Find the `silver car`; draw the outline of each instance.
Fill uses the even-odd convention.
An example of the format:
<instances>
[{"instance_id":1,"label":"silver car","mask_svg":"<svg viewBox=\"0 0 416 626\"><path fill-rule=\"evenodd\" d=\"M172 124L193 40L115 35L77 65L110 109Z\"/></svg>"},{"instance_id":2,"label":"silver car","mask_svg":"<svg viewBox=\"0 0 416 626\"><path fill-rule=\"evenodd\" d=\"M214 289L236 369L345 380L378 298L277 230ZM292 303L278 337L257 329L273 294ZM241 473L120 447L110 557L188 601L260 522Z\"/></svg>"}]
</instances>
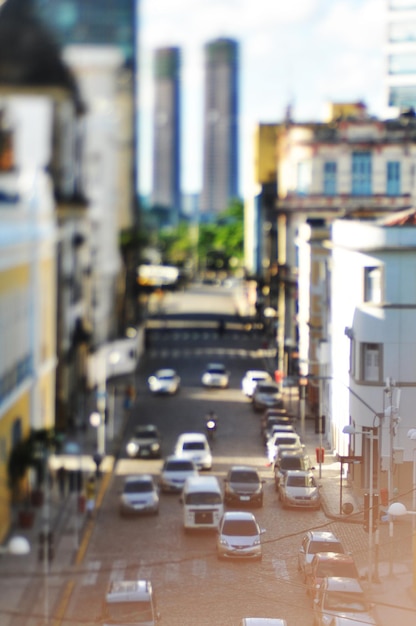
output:
<instances>
[{"instance_id":1,"label":"silver car","mask_svg":"<svg viewBox=\"0 0 416 626\"><path fill-rule=\"evenodd\" d=\"M229 373L224 364L220 363L209 363L206 368L202 375L201 382L204 387L221 388L227 388L229 385Z\"/></svg>"},{"instance_id":2,"label":"silver car","mask_svg":"<svg viewBox=\"0 0 416 626\"><path fill-rule=\"evenodd\" d=\"M149 389L153 394L168 395L174 395L179 391L180 383L180 378L174 369L166 368L158 370L148 378L148 383Z\"/></svg>"},{"instance_id":3,"label":"silver car","mask_svg":"<svg viewBox=\"0 0 416 626\"><path fill-rule=\"evenodd\" d=\"M150 474L130 475L125 478L122 492L120 496L119 509L120 515L124 516L144 513L159 514L159 491L153 478Z\"/></svg>"},{"instance_id":4,"label":"silver car","mask_svg":"<svg viewBox=\"0 0 416 626\"><path fill-rule=\"evenodd\" d=\"M320 552L336 552L342 554L346 552L341 542L336 536L335 534L329 531L323 531L309 530L303 537L298 554L298 569L302 574L305 581L310 570L311 562L315 553Z\"/></svg>"},{"instance_id":5,"label":"silver car","mask_svg":"<svg viewBox=\"0 0 416 626\"><path fill-rule=\"evenodd\" d=\"M319 509L321 505L319 487L312 472L301 470L288 470L283 477L279 484L278 490L279 498L282 503L283 507L308 508Z\"/></svg>"},{"instance_id":6,"label":"silver car","mask_svg":"<svg viewBox=\"0 0 416 626\"><path fill-rule=\"evenodd\" d=\"M328 577L323 579L322 583L318 589L317 596L314 600L314 626L330 626L341 623L356 624L366 624L375 625L376 622L372 614L372 605L369 603L365 593L358 580L354 578L338 577Z\"/></svg>"},{"instance_id":7,"label":"silver car","mask_svg":"<svg viewBox=\"0 0 416 626\"><path fill-rule=\"evenodd\" d=\"M221 519L218 530L217 539L217 554L219 559L252 559L261 560L262 556L261 535L265 530L259 527L254 515L250 512L244 512L240 511L232 512L230 511L225 513Z\"/></svg>"},{"instance_id":8,"label":"silver car","mask_svg":"<svg viewBox=\"0 0 416 626\"><path fill-rule=\"evenodd\" d=\"M181 492L186 479L190 476L198 476L198 471L192 460L170 455L166 459L163 465L160 477L160 487L163 492L170 493Z\"/></svg>"},{"instance_id":9,"label":"silver car","mask_svg":"<svg viewBox=\"0 0 416 626\"><path fill-rule=\"evenodd\" d=\"M259 411L271 408L283 408L283 397L279 387L274 381L260 381L256 386L252 397L253 407L255 411Z\"/></svg>"}]
</instances>

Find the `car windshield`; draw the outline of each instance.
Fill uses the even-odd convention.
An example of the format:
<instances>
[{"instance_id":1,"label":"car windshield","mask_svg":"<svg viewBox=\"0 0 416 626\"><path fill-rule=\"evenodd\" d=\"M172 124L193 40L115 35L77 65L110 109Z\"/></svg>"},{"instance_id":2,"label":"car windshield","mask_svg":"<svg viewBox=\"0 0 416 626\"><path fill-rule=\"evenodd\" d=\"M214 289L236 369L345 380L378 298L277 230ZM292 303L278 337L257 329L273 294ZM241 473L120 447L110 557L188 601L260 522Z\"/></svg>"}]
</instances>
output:
<instances>
[{"instance_id":1,"label":"car windshield","mask_svg":"<svg viewBox=\"0 0 416 626\"><path fill-rule=\"evenodd\" d=\"M257 526L253 521L249 520L226 520L223 525L222 534L230 536L254 536L258 535L258 530Z\"/></svg>"},{"instance_id":2,"label":"car windshield","mask_svg":"<svg viewBox=\"0 0 416 626\"><path fill-rule=\"evenodd\" d=\"M137 428L135 432L135 436L138 438L157 438L158 434L156 429L149 429Z\"/></svg>"},{"instance_id":3,"label":"car windshield","mask_svg":"<svg viewBox=\"0 0 416 626\"><path fill-rule=\"evenodd\" d=\"M190 493L186 495L185 500L186 505L214 505L221 504L222 500L220 494L207 492L197 492L195 493Z\"/></svg>"},{"instance_id":4,"label":"car windshield","mask_svg":"<svg viewBox=\"0 0 416 626\"><path fill-rule=\"evenodd\" d=\"M330 542L322 541L312 541L309 546L309 553L314 554L318 552L328 552L345 553L341 543L334 541Z\"/></svg>"},{"instance_id":5,"label":"car windshield","mask_svg":"<svg viewBox=\"0 0 416 626\"><path fill-rule=\"evenodd\" d=\"M305 462L303 458L297 457L285 457L281 459L280 464L280 469L287 470L305 469Z\"/></svg>"},{"instance_id":6,"label":"car windshield","mask_svg":"<svg viewBox=\"0 0 416 626\"><path fill-rule=\"evenodd\" d=\"M183 460L185 461L176 461L166 462L164 468L165 471L191 471L195 468L194 467L190 462Z\"/></svg>"},{"instance_id":7,"label":"car windshield","mask_svg":"<svg viewBox=\"0 0 416 626\"><path fill-rule=\"evenodd\" d=\"M163 374L158 376L159 380L172 380L173 378L173 374Z\"/></svg>"},{"instance_id":8,"label":"car windshield","mask_svg":"<svg viewBox=\"0 0 416 626\"><path fill-rule=\"evenodd\" d=\"M293 444L298 443L299 439L295 436L285 435L280 434L282 433L277 433L274 437L273 441L275 445L289 445Z\"/></svg>"},{"instance_id":9,"label":"car windshield","mask_svg":"<svg viewBox=\"0 0 416 626\"><path fill-rule=\"evenodd\" d=\"M352 578L358 578L358 573L355 564L352 562L341 562L334 560L328 559L319 562L315 570L315 575L320 578L336 576Z\"/></svg>"},{"instance_id":10,"label":"car windshield","mask_svg":"<svg viewBox=\"0 0 416 626\"><path fill-rule=\"evenodd\" d=\"M302 476L295 475L287 477L287 486L296 487L315 487L316 485L315 481L313 476L308 476L300 475Z\"/></svg>"},{"instance_id":11,"label":"car windshield","mask_svg":"<svg viewBox=\"0 0 416 626\"><path fill-rule=\"evenodd\" d=\"M204 443L202 442L185 442L183 445L183 450L191 451L196 450L204 450L205 448Z\"/></svg>"},{"instance_id":12,"label":"car windshield","mask_svg":"<svg viewBox=\"0 0 416 626\"><path fill-rule=\"evenodd\" d=\"M231 473L230 477L230 481L234 482L247 483L258 483L259 479L258 475L254 472L250 471L236 471Z\"/></svg>"},{"instance_id":13,"label":"car windshield","mask_svg":"<svg viewBox=\"0 0 416 626\"><path fill-rule=\"evenodd\" d=\"M108 603L106 606L106 622L115 624L126 623L131 623L138 624L152 622L154 618L151 602L149 601L135 601L133 602L128 602Z\"/></svg>"},{"instance_id":14,"label":"car windshield","mask_svg":"<svg viewBox=\"0 0 416 626\"><path fill-rule=\"evenodd\" d=\"M326 591L324 599L324 609L339 612L364 612L368 610L368 606L365 600L363 592L352 592L330 591Z\"/></svg>"},{"instance_id":15,"label":"car windshield","mask_svg":"<svg viewBox=\"0 0 416 626\"><path fill-rule=\"evenodd\" d=\"M144 493L153 491L153 486L151 482L145 481L139 481L135 482L129 482L125 484L124 491L126 493Z\"/></svg>"},{"instance_id":16,"label":"car windshield","mask_svg":"<svg viewBox=\"0 0 416 626\"><path fill-rule=\"evenodd\" d=\"M274 394L278 393L278 389L277 389L273 386L269 385L259 384L257 387L260 393L270 394Z\"/></svg>"},{"instance_id":17,"label":"car windshield","mask_svg":"<svg viewBox=\"0 0 416 626\"><path fill-rule=\"evenodd\" d=\"M225 368L223 367L217 366L215 367L210 367L208 370L209 373L214 374L224 374L225 370Z\"/></svg>"}]
</instances>

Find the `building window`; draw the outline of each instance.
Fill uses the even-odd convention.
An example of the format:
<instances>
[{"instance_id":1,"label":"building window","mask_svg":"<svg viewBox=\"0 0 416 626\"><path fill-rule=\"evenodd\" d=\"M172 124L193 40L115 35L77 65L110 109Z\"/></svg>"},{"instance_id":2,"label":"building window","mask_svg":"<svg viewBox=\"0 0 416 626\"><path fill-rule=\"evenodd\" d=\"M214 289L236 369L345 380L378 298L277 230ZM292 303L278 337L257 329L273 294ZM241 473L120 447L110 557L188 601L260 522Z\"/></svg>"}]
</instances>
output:
<instances>
[{"instance_id":1,"label":"building window","mask_svg":"<svg viewBox=\"0 0 416 626\"><path fill-rule=\"evenodd\" d=\"M378 267L364 267L364 302L381 303L382 301L382 269L379 265Z\"/></svg>"},{"instance_id":2,"label":"building window","mask_svg":"<svg viewBox=\"0 0 416 626\"><path fill-rule=\"evenodd\" d=\"M305 195L310 193L312 178L312 166L311 161L304 161L297 164L297 186L296 191L298 195Z\"/></svg>"},{"instance_id":3,"label":"building window","mask_svg":"<svg viewBox=\"0 0 416 626\"><path fill-rule=\"evenodd\" d=\"M332 196L337 194L337 163L333 161L329 161L324 163L324 179L323 183L324 191L324 195Z\"/></svg>"},{"instance_id":4,"label":"building window","mask_svg":"<svg viewBox=\"0 0 416 626\"><path fill-rule=\"evenodd\" d=\"M393 196L400 195L401 191L401 180L400 162L394 161L388 161L387 164L387 170L386 174L387 182L387 195Z\"/></svg>"},{"instance_id":5,"label":"building window","mask_svg":"<svg viewBox=\"0 0 416 626\"><path fill-rule=\"evenodd\" d=\"M371 343L361 343L361 380L365 382L373 382L380 383L382 380L381 354L382 350L381 344Z\"/></svg>"},{"instance_id":6,"label":"building window","mask_svg":"<svg viewBox=\"0 0 416 626\"><path fill-rule=\"evenodd\" d=\"M388 73L391 75L403 75L414 74L416 71L416 54L412 53L389 54L388 61Z\"/></svg>"},{"instance_id":7,"label":"building window","mask_svg":"<svg viewBox=\"0 0 416 626\"><path fill-rule=\"evenodd\" d=\"M388 8L391 9L397 9L401 10L408 9L412 9L416 8L416 0L389 0L388 4Z\"/></svg>"},{"instance_id":8,"label":"building window","mask_svg":"<svg viewBox=\"0 0 416 626\"><path fill-rule=\"evenodd\" d=\"M372 195L372 163L371 152L357 152L352 154L352 195Z\"/></svg>"}]
</instances>

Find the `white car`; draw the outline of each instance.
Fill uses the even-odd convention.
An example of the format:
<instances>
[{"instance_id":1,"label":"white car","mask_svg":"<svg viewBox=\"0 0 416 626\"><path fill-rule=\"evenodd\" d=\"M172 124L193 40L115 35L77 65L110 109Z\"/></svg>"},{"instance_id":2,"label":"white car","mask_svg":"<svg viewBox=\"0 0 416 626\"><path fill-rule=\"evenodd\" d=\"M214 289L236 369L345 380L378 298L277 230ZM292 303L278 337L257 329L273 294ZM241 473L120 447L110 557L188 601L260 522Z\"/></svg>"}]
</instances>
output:
<instances>
[{"instance_id":1,"label":"white car","mask_svg":"<svg viewBox=\"0 0 416 626\"><path fill-rule=\"evenodd\" d=\"M202 375L201 382L204 387L210 387L227 388L229 385L229 373L226 368L224 364L220 363L209 363L206 368Z\"/></svg>"},{"instance_id":2,"label":"white car","mask_svg":"<svg viewBox=\"0 0 416 626\"><path fill-rule=\"evenodd\" d=\"M282 432L277 432L270 438L269 438L266 444L267 452L267 456L270 464L275 461L278 451L279 446L283 446L287 449L302 450L304 449L300 438L297 433L289 432L286 433Z\"/></svg>"},{"instance_id":3,"label":"white car","mask_svg":"<svg viewBox=\"0 0 416 626\"><path fill-rule=\"evenodd\" d=\"M280 500L284 507L309 508L319 509L321 504L319 487L312 472L300 470L288 470L283 477L279 484L278 491Z\"/></svg>"},{"instance_id":4,"label":"white car","mask_svg":"<svg viewBox=\"0 0 416 626\"><path fill-rule=\"evenodd\" d=\"M155 394L175 395L179 390L180 384L180 378L174 369L166 368L158 370L148 378L148 385L151 392Z\"/></svg>"},{"instance_id":5,"label":"white car","mask_svg":"<svg viewBox=\"0 0 416 626\"><path fill-rule=\"evenodd\" d=\"M121 516L148 513L159 514L159 496L158 489L154 480L150 474L128 476L125 479L123 489L120 496L119 511Z\"/></svg>"},{"instance_id":6,"label":"white car","mask_svg":"<svg viewBox=\"0 0 416 626\"><path fill-rule=\"evenodd\" d=\"M271 375L265 370L247 370L241 382L241 387L243 392L247 397L251 398L253 394L258 382L263 381L272 381Z\"/></svg>"},{"instance_id":7,"label":"white car","mask_svg":"<svg viewBox=\"0 0 416 626\"><path fill-rule=\"evenodd\" d=\"M201 433L182 433L178 438L174 450L175 456L192 461L198 469L205 470L210 470L212 467L212 453L207 439L205 435Z\"/></svg>"},{"instance_id":8,"label":"white car","mask_svg":"<svg viewBox=\"0 0 416 626\"><path fill-rule=\"evenodd\" d=\"M170 455L165 459L160 476L160 487L163 492L181 492L183 488L186 479L191 476L199 476L198 471L192 460Z\"/></svg>"},{"instance_id":9,"label":"white car","mask_svg":"<svg viewBox=\"0 0 416 626\"><path fill-rule=\"evenodd\" d=\"M314 554L321 552L334 552L344 554L345 550L341 542L336 536L335 534L329 531L320 531L310 530L304 535L302 541L298 554L298 569L303 576L305 583L309 573L311 564Z\"/></svg>"},{"instance_id":10,"label":"white car","mask_svg":"<svg viewBox=\"0 0 416 626\"><path fill-rule=\"evenodd\" d=\"M265 531L259 527L255 517L251 512L229 511L223 515L219 525L217 539L217 555L219 559L234 558L240 559L244 558L261 560L262 556L261 535Z\"/></svg>"}]
</instances>

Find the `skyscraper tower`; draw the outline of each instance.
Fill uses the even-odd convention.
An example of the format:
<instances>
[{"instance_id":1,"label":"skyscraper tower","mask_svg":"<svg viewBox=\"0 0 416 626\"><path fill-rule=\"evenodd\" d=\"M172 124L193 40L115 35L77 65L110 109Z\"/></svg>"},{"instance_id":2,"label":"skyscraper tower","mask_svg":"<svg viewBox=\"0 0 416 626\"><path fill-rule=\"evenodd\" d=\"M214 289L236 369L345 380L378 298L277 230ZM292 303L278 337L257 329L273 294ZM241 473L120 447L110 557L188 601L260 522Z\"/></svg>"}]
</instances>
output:
<instances>
[{"instance_id":1,"label":"skyscraper tower","mask_svg":"<svg viewBox=\"0 0 416 626\"><path fill-rule=\"evenodd\" d=\"M412 107L416 110L416 3L408 0L386 0L387 6L387 56L386 71L387 105L390 110L397 114L400 110Z\"/></svg>"},{"instance_id":2,"label":"skyscraper tower","mask_svg":"<svg viewBox=\"0 0 416 626\"><path fill-rule=\"evenodd\" d=\"M165 222L170 225L176 224L181 211L180 170L180 83L179 79L180 69L180 49L175 47L156 49L154 59L155 101L154 106L153 182L152 199L152 206L166 209Z\"/></svg>"},{"instance_id":3,"label":"skyscraper tower","mask_svg":"<svg viewBox=\"0 0 416 626\"><path fill-rule=\"evenodd\" d=\"M238 86L239 45L235 40L221 38L205 44L205 86L203 164L203 184L200 207L201 216L209 219L219 212L226 210L230 201L238 196L238 115L239 111Z\"/></svg>"}]
</instances>

